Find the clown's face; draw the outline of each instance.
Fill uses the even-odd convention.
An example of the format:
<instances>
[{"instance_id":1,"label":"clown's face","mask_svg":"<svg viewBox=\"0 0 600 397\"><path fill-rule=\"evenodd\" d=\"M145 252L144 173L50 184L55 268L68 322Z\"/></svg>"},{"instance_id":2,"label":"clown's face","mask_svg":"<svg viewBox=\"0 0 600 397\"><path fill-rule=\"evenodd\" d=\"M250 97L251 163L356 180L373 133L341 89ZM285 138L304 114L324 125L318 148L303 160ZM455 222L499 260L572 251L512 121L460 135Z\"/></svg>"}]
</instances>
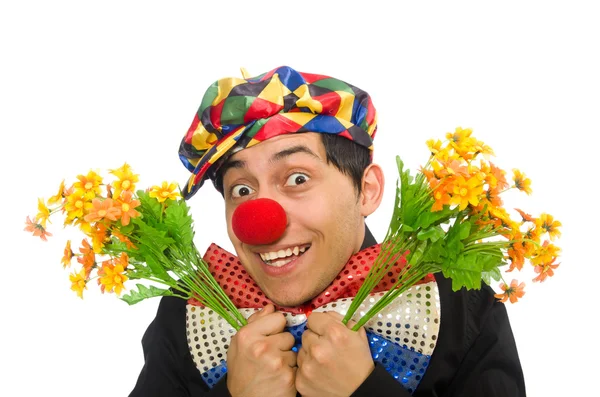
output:
<instances>
[{"instance_id":1,"label":"clown's face","mask_svg":"<svg viewBox=\"0 0 600 397\"><path fill-rule=\"evenodd\" d=\"M364 218L375 209L365 203L364 193L357 194L351 179L326 161L326 154L320 136L314 132L279 136L238 152L229 158L223 176L223 184L229 237L242 264L268 297L277 304L284 306L297 306L317 295L330 284L353 254L358 252L364 237ZM237 206L246 201L258 198L269 198L278 202L287 214L287 225L283 234L277 241L267 245L249 245L239 240L232 230L232 216Z\"/></svg>"}]
</instances>

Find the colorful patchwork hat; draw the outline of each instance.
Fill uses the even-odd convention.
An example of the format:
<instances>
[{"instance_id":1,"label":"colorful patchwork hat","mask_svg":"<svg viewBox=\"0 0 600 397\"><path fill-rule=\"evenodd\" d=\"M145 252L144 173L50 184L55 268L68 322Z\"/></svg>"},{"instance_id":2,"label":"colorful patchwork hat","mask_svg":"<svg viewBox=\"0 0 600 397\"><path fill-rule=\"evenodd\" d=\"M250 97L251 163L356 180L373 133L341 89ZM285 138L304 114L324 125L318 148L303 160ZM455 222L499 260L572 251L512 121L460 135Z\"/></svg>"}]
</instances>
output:
<instances>
[{"instance_id":1,"label":"colorful patchwork hat","mask_svg":"<svg viewBox=\"0 0 600 397\"><path fill-rule=\"evenodd\" d=\"M221 79L212 84L205 93L198 111L179 148L180 159L192 174L182 192L186 200L194 195L208 177L214 181L218 169L229 156L238 150L250 147L270 138L285 134L311 132L339 135L371 150L377 127L377 116L370 97L366 92L340 80L328 76L299 72L287 66L282 66L256 77L249 78L244 74L243 78L232 77Z\"/></svg>"}]
</instances>

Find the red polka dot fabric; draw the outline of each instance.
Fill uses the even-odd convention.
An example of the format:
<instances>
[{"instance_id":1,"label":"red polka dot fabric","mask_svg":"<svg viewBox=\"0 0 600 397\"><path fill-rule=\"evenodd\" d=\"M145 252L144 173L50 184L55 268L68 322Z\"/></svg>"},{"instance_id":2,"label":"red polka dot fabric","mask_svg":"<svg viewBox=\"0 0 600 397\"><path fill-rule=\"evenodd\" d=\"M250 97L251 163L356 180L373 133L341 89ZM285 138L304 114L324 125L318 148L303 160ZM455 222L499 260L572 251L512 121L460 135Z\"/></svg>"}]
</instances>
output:
<instances>
[{"instance_id":1,"label":"red polka dot fabric","mask_svg":"<svg viewBox=\"0 0 600 397\"><path fill-rule=\"evenodd\" d=\"M203 258L208 265L209 270L219 284L238 308L261 308L271 302L264 294L247 272L237 257L215 244L211 244ZM377 244L353 255L339 274L325 290L304 305L296 307L277 307L278 310L297 314L304 313L309 313L314 309L337 299L342 298L354 297L374 263L381 250L381 245ZM404 259L400 258L390 272L386 274L378 285L371 292L379 292L389 290L397 280L396 276L402 269L405 263ZM194 299L190 299L187 303L198 306L203 306ZM424 278L420 283L433 281L433 275Z\"/></svg>"}]
</instances>

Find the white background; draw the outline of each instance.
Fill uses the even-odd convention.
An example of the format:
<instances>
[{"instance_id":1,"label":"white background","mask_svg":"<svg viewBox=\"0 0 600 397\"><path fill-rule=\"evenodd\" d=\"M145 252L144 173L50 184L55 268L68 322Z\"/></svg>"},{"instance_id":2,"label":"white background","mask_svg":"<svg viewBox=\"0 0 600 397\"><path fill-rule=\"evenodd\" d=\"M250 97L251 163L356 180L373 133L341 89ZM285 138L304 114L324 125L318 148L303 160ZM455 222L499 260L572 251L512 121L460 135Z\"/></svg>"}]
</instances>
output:
<instances>
[{"instance_id":1,"label":"white background","mask_svg":"<svg viewBox=\"0 0 600 397\"><path fill-rule=\"evenodd\" d=\"M508 308L530 396L593 395L598 344L593 325L598 315L595 293L598 261L596 256L597 198L597 147L600 122L599 12L587 1L430 2L408 3L371 1L251 2L212 1L206 2L102 1L19 1L0 5L0 87L1 257L0 396L127 396L143 364L141 336L154 316L158 301L147 301L133 307L92 287L81 301L71 290L67 271L59 264L65 240L73 235L56 223L49 228L55 235L47 244L22 232L26 215L35 216L38 197L54 195L60 181L95 168L102 172L128 161L141 176L140 187L166 180L183 183L188 176L176 152L207 87L220 77L239 76L243 66L254 76L284 64L301 71L335 76L369 92L379 113L379 127L374 159L385 167L389 187L380 210L367 221L377 238L382 239L393 206L394 156L398 154L415 170L427 157L426 139L441 138L458 126L467 127L496 151L496 164L505 169L519 168L532 179L533 195L509 196L507 205L520 207L531 213L549 212L563 223L562 258L556 277L542 284L531 284L532 273L517 274L529 284L523 301ZM223 222L223 206L218 194L208 185L192 199L198 245L203 251L212 240L229 249Z\"/></svg>"}]
</instances>

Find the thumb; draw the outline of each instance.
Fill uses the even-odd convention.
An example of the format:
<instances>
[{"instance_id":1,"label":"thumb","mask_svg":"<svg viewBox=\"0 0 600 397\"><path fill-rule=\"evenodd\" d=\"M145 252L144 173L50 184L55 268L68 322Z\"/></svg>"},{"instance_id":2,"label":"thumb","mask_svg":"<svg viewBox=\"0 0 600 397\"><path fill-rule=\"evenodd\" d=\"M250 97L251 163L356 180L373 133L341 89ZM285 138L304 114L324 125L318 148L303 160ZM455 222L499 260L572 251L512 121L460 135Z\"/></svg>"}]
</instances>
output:
<instances>
[{"instance_id":1,"label":"thumb","mask_svg":"<svg viewBox=\"0 0 600 397\"><path fill-rule=\"evenodd\" d=\"M268 304L265 306L260 310L253 314L249 317L247 322L250 324L251 323L274 312L275 310L274 305L270 304Z\"/></svg>"}]
</instances>

